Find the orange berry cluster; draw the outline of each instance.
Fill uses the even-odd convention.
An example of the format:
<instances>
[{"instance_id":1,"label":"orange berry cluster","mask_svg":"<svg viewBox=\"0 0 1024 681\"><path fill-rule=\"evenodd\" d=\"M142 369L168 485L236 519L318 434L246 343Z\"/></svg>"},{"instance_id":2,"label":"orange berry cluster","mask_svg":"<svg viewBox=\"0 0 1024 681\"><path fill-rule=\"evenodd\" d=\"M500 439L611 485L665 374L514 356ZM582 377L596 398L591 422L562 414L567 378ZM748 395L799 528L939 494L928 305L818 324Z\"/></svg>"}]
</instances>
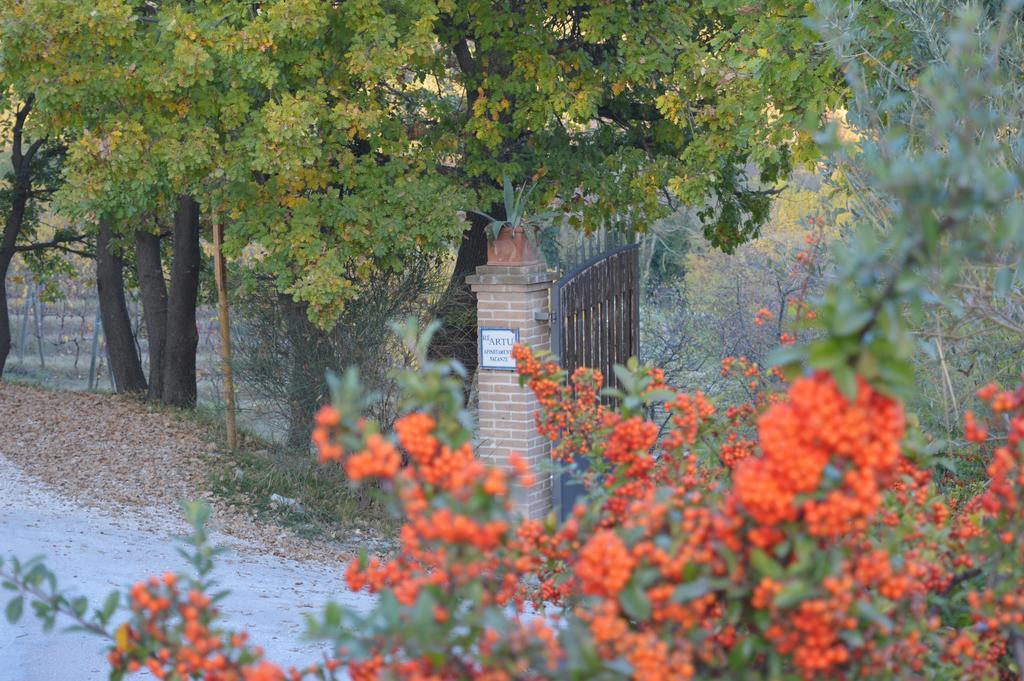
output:
<instances>
[{"instance_id":1,"label":"orange berry cluster","mask_svg":"<svg viewBox=\"0 0 1024 681\"><path fill-rule=\"evenodd\" d=\"M877 393L861 379L856 398L851 402L840 392L830 375L820 373L793 383L786 402L773 405L758 420L758 433L762 456L747 458L735 466L733 483L736 495L754 520L767 528L802 517L812 535L822 537L837 537L856 528L876 512L881 503L881 493L893 480L901 459L900 446L904 431L904 413L898 402Z\"/></svg>"},{"instance_id":2,"label":"orange berry cluster","mask_svg":"<svg viewBox=\"0 0 1024 681\"><path fill-rule=\"evenodd\" d=\"M576 572L584 594L616 597L629 581L635 562L625 544L613 530L600 530L592 536L583 548L576 566Z\"/></svg>"},{"instance_id":3,"label":"orange berry cluster","mask_svg":"<svg viewBox=\"0 0 1024 681\"><path fill-rule=\"evenodd\" d=\"M402 607L413 608L425 594L440 600L429 610L434 624L445 627L466 604L466 588L480 588L473 607L522 609L523 597L521 574L523 562L522 526L516 537L509 494L514 484L525 487L532 482L526 461L514 453L509 456L509 469L492 467L477 459L469 442L456 447L443 443L438 418L423 412L413 412L397 420L394 429L398 445L407 456L407 465L391 477L404 516L399 554L389 561L373 558L351 562L345 576L351 590L390 591ZM384 637L370 648L379 654L349 661L348 670L353 679L400 678L429 679L453 677L454 670L466 670L474 651L464 650L443 660L389 654L395 643ZM554 659L555 636L540 623L522 622L497 648L533 646L548 650ZM518 678L481 666L472 678ZM376 435L368 436L366 452L373 453Z\"/></svg>"},{"instance_id":4,"label":"orange berry cluster","mask_svg":"<svg viewBox=\"0 0 1024 681\"><path fill-rule=\"evenodd\" d=\"M973 507L967 508L981 514L981 520L976 527L967 527L965 531L978 541L986 542L984 554L978 557L979 564L1024 566L1024 444L1024 379L1021 385L1014 391L1002 391L994 384L987 385L978 392L978 397L987 402L1005 428L1005 442L993 449L987 471L988 485ZM962 634L950 645L949 655L971 658L978 669L991 670L1009 642L1024 641L1024 573L1004 569L997 579L992 579L980 589L969 591L967 596L975 631L982 632L976 643ZM977 441L987 439L978 433L979 427L974 426L976 436L972 438L969 428L971 421L965 415L965 431L970 439Z\"/></svg>"},{"instance_id":5,"label":"orange berry cluster","mask_svg":"<svg viewBox=\"0 0 1024 681\"><path fill-rule=\"evenodd\" d=\"M1024 422L1014 426L1021 395L991 388L988 398L1011 425L1006 449L991 457L991 485L979 496L958 506L941 499L928 471L919 469L901 455L905 419L900 405L859 380L856 398L847 400L830 377L821 373L795 381L783 395L772 394L757 365L741 358L723 367L756 384L755 401L726 410L727 428L708 427L715 409L702 395L677 395L668 405L671 427L662 436L654 423L640 416L624 417L598 403L594 373L581 369L565 385L556 366L538 360L525 348L516 348L517 362L542 405L539 430L558 439L563 457L590 456L596 505L578 506L564 523L486 515L470 509L468 490L480 490L488 498L505 500L512 476L474 461L469 447L452 450L439 442L434 421L424 414L409 415L396 424L397 438L411 465L394 477L407 518L398 559L351 566L348 579L352 588L391 589L402 606L414 608L425 588L454 596L464 584L486 584L475 606L501 606L519 614L526 602L538 608L567 607L604 660L627 662L631 678L655 681L714 677L740 647L759 641L749 664L760 669L769 657L781 658L784 670L806 679L923 675L930 654L973 679L990 677L1007 651L1005 632L1021 626L1023 583L1009 579L970 594L971 629L960 630L929 611L929 599L941 598L986 561L969 547L1020 514L1020 443ZM478 642L480 655L454 668L415 655L403 659L401 641L380 639L376 655L350 665L352 678L543 678L566 659L554 631L534 632L517 620L506 635L487 630ZM775 556L784 575L763 575L753 549ZM438 627L458 621L459 607L447 603L432 610ZM797 556L794 542L802 538L823 554L820 559ZM702 447L718 454L721 470L697 462ZM812 575L789 576L805 560L820 560ZM995 536L1009 552L1018 551L1013 533ZM665 389L661 372L648 372L652 385Z\"/></svg>"},{"instance_id":6,"label":"orange berry cluster","mask_svg":"<svg viewBox=\"0 0 1024 681\"><path fill-rule=\"evenodd\" d=\"M393 444L380 434L372 433L365 436L365 445L360 451L346 452L344 447L338 442L341 423L341 416L333 405L328 404L321 407L316 414L311 439L318 452L318 460L322 463L335 462L343 463L347 476L355 483L371 478L390 479L396 475L402 464L402 457Z\"/></svg>"},{"instance_id":7,"label":"orange berry cluster","mask_svg":"<svg viewBox=\"0 0 1024 681\"><path fill-rule=\"evenodd\" d=\"M824 587L833 592L829 598L803 600L793 612L788 614L785 624L775 624L766 631L766 636L780 653L792 655L794 665L809 679L843 664L849 660L849 650L839 637L840 631L856 629L856 620L846 615L853 600L848 596L851 585L827 578Z\"/></svg>"},{"instance_id":8,"label":"orange berry cluster","mask_svg":"<svg viewBox=\"0 0 1024 681\"><path fill-rule=\"evenodd\" d=\"M399 471L402 461L401 456L393 444L377 433L368 436L366 446L363 451L352 454L345 462L345 471L350 480L358 482L368 478L390 479Z\"/></svg>"},{"instance_id":9,"label":"orange berry cluster","mask_svg":"<svg viewBox=\"0 0 1024 681\"><path fill-rule=\"evenodd\" d=\"M733 431L728 433L725 440L721 445L719 451L719 455L723 464L730 469L735 468L738 463L754 455L756 448L756 441L744 438L740 438L736 432Z\"/></svg>"},{"instance_id":10,"label":"orange berry cluster","mask_svg":"<svg viewBox=\"0 0 1024 681\"><path fill-rule=\"evenodd\" d=\"M969 410L964 412L964 432L965 438L969 441L978 443L983 442L987 439L988 433L986 429L978 423L973 413Z\"/></svg>"},{"instance_id":11,"label":"orange berry cluster","mask_svg":"<svg viewBox=\"0 0 1024 681\"><path fill-rule=\"evenodd\" d=\"M340 461L345 456L344 448L333 439L334 432L340 424L340 415L332 405L328 404L321 407L315 415L311 439L317 449L319 461L323 463L333 461Z\"/></svg>"},{"instance_id":12,"label":"orange berry cluster","mask_svg":"<svg viewBox=\"0 0 1024 681\"><path fill-rule=\"evenodd\" d=\"M683 393L678 394L675 400L667 405L667 409L673 414L673 422L676 427L674 439L664 445L664 449L671 450L684 444L691 446L695 443L700 425L715 413L715 406L709 402L701 391L697 391L693 396Z\"/></svg>"},{"instance_id":13,"label":"orange berry cluster","mask_svg":"<svg viewBox=\"0 0 1024 681\"><path fill-rule=\"evenodd\" d=\"M134 616L133 622L126 622L116 632L114 646L107 657L112 669L134 672L144 668L156 679L202 679L206 681L283 681L302 678L303 673L292 669L287 676L281 668L262 659L262 649L248 647L246 633L228 634L213 630L211 626L216 614L211 598L197 588L181 590L177 576L168 572L162 577L136 583L129 592L129 606Z\"/></svg>"},{"instance_id":14,"label":"orange berry cluster","mask_svg":"<svg viewBox=\"0 0 1024 681\"><path fill-rule=\"evenodd\" d=\"M986 386L977 394L988 401L993 412L1003 415L1007 428L1005 444L995 449L987 471L990 481L987 491L980 499L981 506L990 514L1001 514L1018 523L1024 519L1024 454L1021 447L1024 442L1024 384L1016 391L999 391L995 385ZM965 432L970 421L965 416ZM1020 542L1022 554L1024 556L1024 542Z\"/></svg>"},{"instance_id":15,"label":"orange berry cluster","mask_svg":"<svg viewBox=\"0 0 1024 681\"><path fill-rule=\"evenodd\" d=\"M538 360L528 346L517 344L513 347L512 356L517 362L517 371L537 398L540 408L536 415L537 431L553 441L552 456L555 460L570 463L579 457L590 456L595 443L600 437L600 428L605 410L598 397L605 380L600 371L582 367L576 370L565 384L564 373L555 362Z\"/></svg>"}]
</instances>

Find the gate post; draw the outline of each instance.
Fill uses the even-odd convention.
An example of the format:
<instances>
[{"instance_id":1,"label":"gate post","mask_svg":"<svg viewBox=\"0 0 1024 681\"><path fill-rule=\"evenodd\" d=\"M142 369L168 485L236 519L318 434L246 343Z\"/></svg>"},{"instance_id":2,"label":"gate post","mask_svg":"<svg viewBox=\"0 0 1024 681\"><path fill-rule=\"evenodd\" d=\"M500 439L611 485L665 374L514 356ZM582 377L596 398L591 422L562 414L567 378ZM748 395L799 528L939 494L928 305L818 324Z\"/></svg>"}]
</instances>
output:
<instances>
[{"instance_id":1,"label":"gate post","mask_svg":"<svg viewBox=\"0 0 1024 681\"><path fill-rule=\"evenodd\" d=\"M513 489L513 497L518 509L529 518L544 517L551 509L552 491L550 474L542 472L544 463L549 460L549 441L537 432L534 416L539 405L528 387L520 387L510 354L512 341L527 344L536 350L550 349L550 333L548 321L549 292L554 276L544 265L535 261L493 264L493 256L487 265L479 266L467 280L477 297L478 341L478 406L479 456L489 463L510 470L509 457L513 451L524 457L535 479L530 489Z\"/></svg>"}]
</instances>

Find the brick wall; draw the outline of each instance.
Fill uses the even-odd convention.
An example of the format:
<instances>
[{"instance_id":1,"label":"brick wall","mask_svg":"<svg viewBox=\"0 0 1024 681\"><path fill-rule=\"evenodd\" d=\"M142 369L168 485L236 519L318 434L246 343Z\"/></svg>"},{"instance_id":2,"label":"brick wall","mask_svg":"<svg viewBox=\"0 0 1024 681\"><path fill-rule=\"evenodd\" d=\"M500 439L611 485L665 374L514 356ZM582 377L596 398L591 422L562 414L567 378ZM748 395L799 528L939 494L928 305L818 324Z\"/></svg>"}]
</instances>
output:
<instances>
[{"instance_id":1,"label":"brick wall","mask_svg":"<svg viewBox=\"0 0 1024 681\"><path fill-rule=\"evenodd\" d=\"M520 387L516 372L482 368L478 369L478 451L481 457L496 465L507 467L510 452L518 452L528 462L535 477L535 483L529 490L515 489L514 497L521 510L530 517L542 517L551 510L552 493L550 476L541 473L542 464L549 460L549 442L536 432L534 415L539 405L528 388ZM550 330L547 322L549 291L553 277L541 263L515 266L486 265L477 268L475 275L467 278L478 299L478 326L518 330L520 342L538 349L550 349Z\"/></svg>"}]
</instances>

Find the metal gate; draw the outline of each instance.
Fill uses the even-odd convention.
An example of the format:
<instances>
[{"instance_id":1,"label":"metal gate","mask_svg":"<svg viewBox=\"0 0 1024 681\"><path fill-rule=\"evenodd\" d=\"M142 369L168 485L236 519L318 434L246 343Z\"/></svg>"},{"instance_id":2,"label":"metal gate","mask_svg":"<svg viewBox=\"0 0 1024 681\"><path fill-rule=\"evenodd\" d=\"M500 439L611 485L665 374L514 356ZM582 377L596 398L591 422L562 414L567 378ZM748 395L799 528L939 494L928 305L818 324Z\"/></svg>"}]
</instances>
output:
<instances>
[{"instance_id":1,"label":"metal gate","mask_svg":"<svg viewBox=\"0 0 1024 681\"><path fill-rule=\"evenodd\" d=\"M611 247L600 254L587 259L568 270L553 287L551 306L551 339L552 349L569 375L577 368L583 366L600 370L605 378L605 387L618 386L613 367L639 355L639 307L640 291L639 246L636 242ZM554 505L563 517L570 511L582 490L563 473L554 484ZM584 469L587 462L578 462Z\"/></svg>"}]
</instances>

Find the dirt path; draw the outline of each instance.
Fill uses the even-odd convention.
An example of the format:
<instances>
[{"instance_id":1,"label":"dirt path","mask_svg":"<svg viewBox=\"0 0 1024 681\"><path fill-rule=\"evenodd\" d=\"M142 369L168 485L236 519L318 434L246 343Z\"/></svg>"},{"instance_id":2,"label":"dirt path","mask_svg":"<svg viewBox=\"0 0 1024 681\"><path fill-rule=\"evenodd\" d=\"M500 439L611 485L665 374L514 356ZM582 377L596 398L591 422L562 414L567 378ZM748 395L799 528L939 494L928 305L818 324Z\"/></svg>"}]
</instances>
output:
<instances>
[{"instance_id":1,"label":"dirt path","mask_svg":"<svg viewBox=\"0 0 1024 681\"><path fill-rule=\"evenodd\" d=\"M186 530L176 505L179 498L195 498L201 490L200 458L211 454L207 445L185 425L170 416L118 398L77 393L56 393L0 383L0 555L47 555L47 563L61 578L62 585L99 603L114 587L125 587L142 577L186 568L170 537ZM320 657L322 646L300 642L305 615L317 612L325 601L332 598L360 611L372 605L370 596L348 592L343 581L343 556L330 554L322 547L236 514L225 515L214 505L215 541L230 548L218 561L217 577L232 593L222 606L227 626L248 629L271 659L286 665L307 663ZM0 681L93 681L107 678L100 641L82 634L42 634L37 622L28 617L15 627L0 618Z\"/></svg>"},{"instance_id":2,"label":"dirt path","mask_svg":"<svg viewBox=\"0 0 1024 681\"><path fill-rule=\"evenodd\" d=\"M54 391L0 382L0 452L25 472L48 484L61 495L84 506L120 513L122 509L156 508L169 515L179 515L179 500L205 500L214 507L214 515L227 534L259 545L259 552L301 560L343 558L356 552L327 542L307 539L274 525L263 522L209 494L204 476L219 455L216 447L202 438L200 427L177 416L126 397L104 394Z\"/></svg>"}]
</instances>

